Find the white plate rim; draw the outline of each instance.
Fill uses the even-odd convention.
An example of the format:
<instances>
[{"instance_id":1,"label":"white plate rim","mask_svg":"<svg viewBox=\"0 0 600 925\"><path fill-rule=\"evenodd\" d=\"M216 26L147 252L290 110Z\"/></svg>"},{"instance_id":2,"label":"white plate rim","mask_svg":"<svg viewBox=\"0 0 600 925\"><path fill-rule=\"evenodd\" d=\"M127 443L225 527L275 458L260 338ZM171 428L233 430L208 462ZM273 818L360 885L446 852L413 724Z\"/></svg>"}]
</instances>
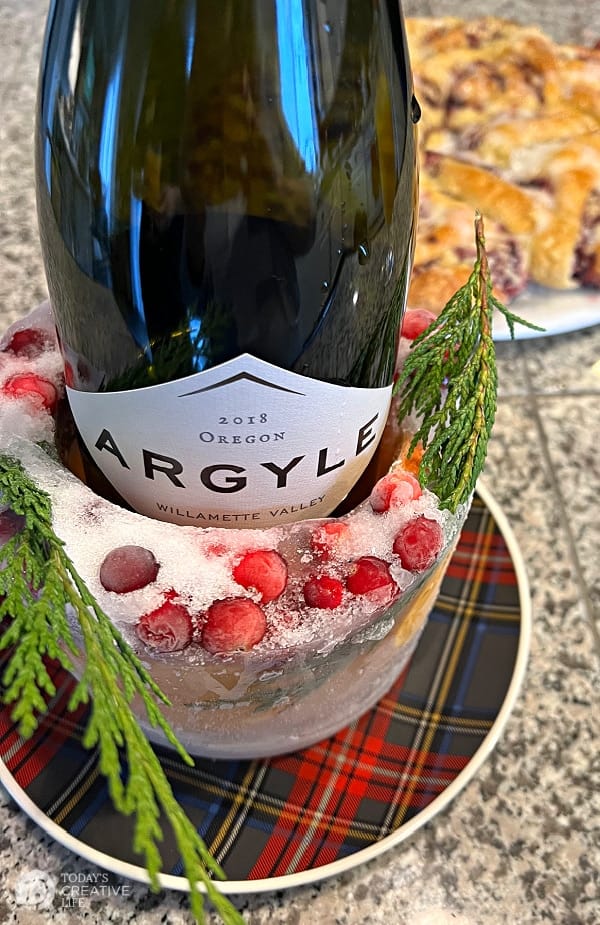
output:
<instances>
[{"instance_id":1,"label":"white plate rim","mask_svg":"<svg viewBox=\"0 0 600 925\"><path fill-rule=\"evenodd\" d=\"M551 289L531 283L514 301L507 306L513 313L545 329L540 331L516 324L514 341L544 338L586 329L600 323L600 292L596 290L577 288L562 290ZM511 340L509 329L504 317L496 311L493 318L492 333L494 342L505 342Z\"/></svg>"},{"instance_id":2,"label":"white plate rim","mask_svg":"<svg viewBox=\"0 0 600 925\"><path fill-rule=\"evenodd\" d=\"M516 575L521 615L519 642L511 679L502 705L488 733L467 764L447 788L424 809L396 830L378 841L345 857L321 866L278 877L241 881L237 880L215 881L217 888L226 895L252 894L283 890L316 882L339 875L376 858L403 842L450 804L479 770L496 746L517 700L525 674L531 641L532 607L526 568L517 540L501 507L481 479L477 486L477 493L492 515L508 548ZM59 844L98 867L137 882L149 883L149 876L145 868L115 858L88 845L71 835L47 817L16 782L0 758L0 782L19 807L35 823ZM162 873L158 877L161 888L183 892L190 892L186 877Z\"/></svg>"}]
</instances>

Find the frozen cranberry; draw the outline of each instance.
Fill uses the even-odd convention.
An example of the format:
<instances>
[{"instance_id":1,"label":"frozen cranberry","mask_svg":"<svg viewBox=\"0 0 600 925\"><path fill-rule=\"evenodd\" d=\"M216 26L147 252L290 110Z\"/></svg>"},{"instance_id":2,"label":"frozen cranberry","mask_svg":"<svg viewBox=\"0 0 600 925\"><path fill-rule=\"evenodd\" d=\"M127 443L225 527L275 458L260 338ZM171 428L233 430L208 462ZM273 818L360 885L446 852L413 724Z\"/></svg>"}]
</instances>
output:
<instances>
[{"instance_id":1,"label":"frozen cranberry","mask_svg":"<svg viewBox=\"0 0 600 925\"><path fill-rule=\"evenodd\" d=\"M55 411L58 399L58 393L53 383L46 379L34 373L21 373L13 376L5 381L1 390L4 395L11 398L23 398L31 402L31 404L49 411L52 415Z\"/></svg>"},{"instance_id":2,"label":"frozen cranberry","mask_svg":"<svg viewBox=\"0 0 600 925\"><path fill-rule=\"evenodd\" d=\"M392 550L399 556L403 568L411 571L422 572L433 564L443 544L443 532L439 522L423 517L415 518L405 525L395 538Z\"/></svg>"},{"instance_id":3,"label":"frozen cranberry","mask_svg":"<svg viewBox=\"0 0 600 925\"><path fill-rule=\"evenodd\" d=\"M191 616L187 608L182 605L167 601L156 609L143 615L137 623L136 628L137 635L144 644L160 652L172 652L184 649L190 644L193 634L193 624Z\"/></svg>"},{"instance_id":4,"label":"frozen cranberry","mask_svg":"<svg viewBox=\"0 0 600 925\"><path fill-rule=\"evenodd\" d=\"M45 350L53 345L53 340L49 332L41 329L33 328L25 328L14 332L10 340L4 349L8 352L12 352L16 356L33 359L41 355Z\"/></svg>"},{"instance_id":5,"label":"frozen cranberry","mask_svg":"<svg viewBox=\"0 0 600 925\"><path fill-rule=\"evenodd\" d=\"M272 601L281 595L287 584L287 565L284 559L274 550L267 550L261 549L247 552L233 569L233 577L237 583L248 589L255 589L261 596L261 601L265 603Z\"/></svg>"},{"instance_id":6,"label":"frozen cranberry","mask_svg":"<svg viewBox=\"0 0 600 925\"><path fill-rule=\"evenodd\" d=\"M398 471L389 473L377 482L373 488L369 499L372 509L377 513L382 513L393 507L418 499L423 492L417 479L410 472Z\"/></svg>"},{"instance_id":7,"label":"frozen cranberry","mask_svg":"<svg viewBox=\"0 0 600 925\"><path fill-rule=\"evenodd\" d=\"M430 311L425 309L409 309L405 313L401 328L401 336L410 340L414 340L427 329L436 318L436 315Z\"/></svg>"},{"instance_id":8,"label":"frozen cranberry","mask_svg":"<svg viewBox=\"0 0 600 925\"><path fill-rule=\"evenodd\" d=\"M321 609L335 609L341 603L344 587L341 581L331 576L324 575L310 578L304 585L303 590L304 600L308 606Z\"/></svg>"},{"instance_id":9,"label":"frozen cranberry","mask_svg":"<svg viewBox=\"0 0 600 925\"><path fill-rule=\"evenodd\" d=\"M120 594L128 593L142 588L154 581L158 575L159 565L151 551L143 547L135 545L128 545L112 549L104 559L100 567L100 582L106 590Z\"/></svg>"},{"instance_id":10,"label":"frozen cranberry","mask_svg":"<svg viewBox=\"0 0 600 925\"><path fill-rule=\"evenodd\" d=\"M331 520L319 525L315 530L311 537L311 546L314 552L322 559L326 561L330 559L339 549L344 540L349 534L349 527L346 522L337 520Z\"/></svg>"},{"instance_id":11,"label":"frozen cranberry","mask_svg":"<svg viewBox=\"0 0 600 925\"><path fill-rule=\"evenodd\" d=\"M386 562L376 557L370 556L364 556L354 562L352 570L346 580L346 586L351 593L358 595L366 594L379 589L395 590L395 583Z\"/></svg>"},{"instance_id":12,"label":"frozen cranberry","mask_svg":"<svg viewBox=\"0 0 600 925\"><path fill-rule=\"evenodd\" d=\"M248 598L237 597L215 601L208 609L201 635L201 645L212 654L251 650L262 638L266 631L266 617L261 607Z\"/></svg>"}]
</instances>

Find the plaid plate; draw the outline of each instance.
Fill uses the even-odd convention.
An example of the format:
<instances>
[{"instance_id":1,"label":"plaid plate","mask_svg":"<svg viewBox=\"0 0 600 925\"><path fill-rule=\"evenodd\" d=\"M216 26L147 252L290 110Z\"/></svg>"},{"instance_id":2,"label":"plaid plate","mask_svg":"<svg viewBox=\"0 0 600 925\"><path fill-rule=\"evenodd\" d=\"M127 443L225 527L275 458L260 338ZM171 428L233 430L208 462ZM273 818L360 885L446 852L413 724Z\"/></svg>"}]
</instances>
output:
<instances>
[{"instance_id":1,"label":"plaid plate","mask_svg":"<svg viewBox=\"0 0 600 925\"><path fill-rule=\"evenodd\" d=\"M156 749L176 795L230 880L247 881L282 877L323 867L374 845L406 824L439 797L471 760L488 734L503 703L513 675L522 630L519 591L514 566L501 531L484 503L476 497L433 611L409 668L376 707L338 734L300 752L268 760L240 761L197 760L195 768L186 767L170 750ZM74 681L59 668L54 675L57 692L37 733L27 742L19 736L6 708L0 708L0 757L16 782L48 819L81 843L118 861L140 865L140 857L131 849L132 821L116 815L99 769L97 753L82 748L81 737L87 714L86 708L70 715L65 708ZM168 826L163 847L163 871L181 875L182 865Z\"/></svg>"}]
</instances>

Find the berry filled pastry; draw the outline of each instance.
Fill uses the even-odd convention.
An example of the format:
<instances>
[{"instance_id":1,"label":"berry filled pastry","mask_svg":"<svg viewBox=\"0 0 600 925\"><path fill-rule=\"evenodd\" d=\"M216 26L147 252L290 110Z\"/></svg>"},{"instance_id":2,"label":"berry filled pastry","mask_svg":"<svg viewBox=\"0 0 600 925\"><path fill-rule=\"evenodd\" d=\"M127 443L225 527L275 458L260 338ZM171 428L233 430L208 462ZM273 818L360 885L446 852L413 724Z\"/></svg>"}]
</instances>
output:
<instances>
[{"instance_id":1,"label":"berry filled pastry","mask_svg":"<svg viewBox=\"0 0 600 925\"><path fill-rule=\"evenodd\" d=\"M466 280L473 257L468 248L474 209L480 209L486 220L488 248L496 296L510 303L530 282L557 289L600 288L600 105L597 92L600 85L600 49L557 44L537 29L490 17L467 21L452 17L433 19L409 19L407 27L417 94L423 111L420 139L421 173L421 203L413 279L409 296L409 306L439 312L450 294Z\"/></svg>"}]
</instances>

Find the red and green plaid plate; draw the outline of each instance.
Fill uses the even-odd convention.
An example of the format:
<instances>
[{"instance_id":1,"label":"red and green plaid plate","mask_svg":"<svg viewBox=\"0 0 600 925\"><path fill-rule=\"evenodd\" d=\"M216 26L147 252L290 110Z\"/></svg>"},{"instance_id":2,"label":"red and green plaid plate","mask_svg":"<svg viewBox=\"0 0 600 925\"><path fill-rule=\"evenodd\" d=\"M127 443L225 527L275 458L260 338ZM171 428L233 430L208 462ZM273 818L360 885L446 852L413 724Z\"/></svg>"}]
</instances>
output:
<instances>
[{"instance_id":1,"label":"red and green plaid plate","mask_svg":"<svg viewBox=\"0 0 600 925\"><path fill-rule=\"evenodd\" d=\"M474 502L433 611L410 666L376 707L334 736L300 752L266 760L198 760L194 768L187 767L169 749L157 749L176 796L229 878L223 888L230 893L251 892L291 886L336 874L396 845L448 804L472 776L495 745L516 698L526 662L530 628L530 607L526 578L518 548L498 506L482 488ZM0 779L21 808L56 840L97 865L134 879L148 879L131 845L131 820L116 815L98 766L98 755L80 745L87 710L70 715L65 708L74 681L59 669L54 676L57 692L37 733L27 742L20 737L5 707L0 710ZM166 888L187 889L178 852L167 827L163 849L163 883Z\"/></svg>"}]
</instances>

